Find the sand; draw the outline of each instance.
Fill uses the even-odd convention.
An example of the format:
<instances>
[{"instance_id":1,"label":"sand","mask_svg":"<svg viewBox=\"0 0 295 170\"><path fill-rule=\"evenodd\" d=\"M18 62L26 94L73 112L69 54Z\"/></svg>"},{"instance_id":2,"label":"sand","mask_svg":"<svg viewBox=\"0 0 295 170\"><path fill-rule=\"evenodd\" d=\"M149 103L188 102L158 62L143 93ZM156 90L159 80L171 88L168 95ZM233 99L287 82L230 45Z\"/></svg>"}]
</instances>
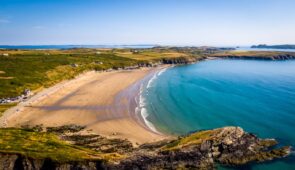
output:
<instances>
[{"instance_id":1,"label":"sand","mask_svg":"<svg viewBox=\"0 0 295 170\"><path fill-rule=\"evenodd\" d=\"M88 131L90 128L92 132L109 137L129 139L134 145L161 140L167 137L167 136L151 130L144 124L140 115L134 112L136 105L134 98L138 95L139 86L144 81L152 74L161 69L159 68L142 68L137 70L127 71L97 72L89 72L74 79L69 81L63 82L41 92L36 95L25 102L21 103L16 107L7 111L1 119L3 126L10 127L18 127L22 125L37 125L41 124L44 126L58 126L68 124L76 124L86 126Z\"/></svg>"}]
</instances>

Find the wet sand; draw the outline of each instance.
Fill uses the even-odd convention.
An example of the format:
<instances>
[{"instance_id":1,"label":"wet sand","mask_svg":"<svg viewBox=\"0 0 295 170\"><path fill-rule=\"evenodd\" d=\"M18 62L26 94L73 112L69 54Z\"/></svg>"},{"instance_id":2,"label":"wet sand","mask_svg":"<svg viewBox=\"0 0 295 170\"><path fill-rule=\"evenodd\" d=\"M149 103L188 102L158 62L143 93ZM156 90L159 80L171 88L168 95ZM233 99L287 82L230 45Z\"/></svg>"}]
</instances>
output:
<instances>
[{"instance_id":1,"label":"wet sand","mask_svg":"<svg viewBox=\"0 0 295 170\"><path fill-rule=\"evenodd\" d=\"M128 138L134 144L140 144L160 140L166 138L167 136L150 130L145 124L140 114L135 113L136 101L135 99L138 94L141 85L143 81L147 81L151 75L160 70L162 68L144 68L130 71L96 72L90 72L70 81L62 83L41 92L27 101L8 111L4 115L2 119L2 124L7 127L26 125L37 125L41 124L44 126L58 126L68 124L73 124L84 125L95 133L110 137Z\"/></svg>"}]
</instances>

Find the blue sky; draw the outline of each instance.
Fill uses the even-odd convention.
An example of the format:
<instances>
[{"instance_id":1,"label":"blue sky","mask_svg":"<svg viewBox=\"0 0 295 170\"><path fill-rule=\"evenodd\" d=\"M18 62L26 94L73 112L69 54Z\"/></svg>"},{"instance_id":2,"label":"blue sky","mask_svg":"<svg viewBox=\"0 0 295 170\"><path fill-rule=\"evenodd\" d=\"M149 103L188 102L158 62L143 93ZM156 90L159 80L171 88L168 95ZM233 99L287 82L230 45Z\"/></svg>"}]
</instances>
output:
<instances>
[{"instance_id":1,"label":"blue sky","mask_svg":"<svg viewBox=\"0 0 295 170\"><path fill-rule=\"evenodd\" d=\"M4 45L17 45L64 44L151 44L174 45L209 45L220 46L247 45L263 43L270 44L295 44L295 0L0 0L0 44Z\"/></svg>"}]
</instances>

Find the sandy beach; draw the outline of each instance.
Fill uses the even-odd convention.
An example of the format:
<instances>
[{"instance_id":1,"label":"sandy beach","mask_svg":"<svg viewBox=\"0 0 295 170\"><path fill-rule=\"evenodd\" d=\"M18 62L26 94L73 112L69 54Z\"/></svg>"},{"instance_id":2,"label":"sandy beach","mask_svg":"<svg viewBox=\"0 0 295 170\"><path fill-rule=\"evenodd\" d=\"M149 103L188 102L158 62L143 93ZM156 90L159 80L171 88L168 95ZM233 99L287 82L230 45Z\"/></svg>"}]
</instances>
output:
<instances>
[{"instance_id":1,"label":"sandy beach","mask_svg":"<svg viewBox=\"0 0 295 170\"><path fill-rule=\"evenodd\" d=\"M16 107L7 111L1 119L2 126L11 127L18 127L22 125L37 125L41 124L44 126L58 126L68 124L76 124L86 126L86 130L90 129L95 133L106 136L111 137L128 138L134 145L161 140L168 136L152 131L147 127L142 119L141 115L135 112L136 104L135 98L138 94L141 84L162 68L142 68L136 70L126 71L128 70L107 72L89 72L69 81L63 82L41 92L31 98L27 101L21 103Z\"/></svg>"}]
</instances>

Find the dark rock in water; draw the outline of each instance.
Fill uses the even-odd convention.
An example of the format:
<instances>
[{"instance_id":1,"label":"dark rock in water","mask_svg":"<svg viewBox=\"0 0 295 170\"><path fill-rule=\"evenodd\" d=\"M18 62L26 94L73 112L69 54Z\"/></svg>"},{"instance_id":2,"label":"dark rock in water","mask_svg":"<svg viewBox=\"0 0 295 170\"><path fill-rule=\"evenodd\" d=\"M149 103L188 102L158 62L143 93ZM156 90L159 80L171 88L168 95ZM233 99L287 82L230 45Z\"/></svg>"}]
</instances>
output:
<instances>
[{"instance_id":1,"label":"dark rock in water","mask_svg":"<svg viewBox=\"0 0 295 170\"><path fill-rule=\"evenodd\" d=\"M225 127L222 128L197 132L174 140L165 140L153 143L145 144L137 148L133 148L127 141L112 141L112 148L122 148L118 151L125 154L123 158L115 161L105 160L89 160L61 163L55 162L48 159L44 160L40 160L35 158L29 158L20 154L4 153L0 154L0 169L10 170L15 169L58 169L62 170L79 169L154 169L214 169L216 163L233 166L241 165L253 162L261 162L283 157L289 155L291 148L288 146L280 148L272 149L278 142L273 139L261 139L252 134L245 132L240 127ZM95 139L95 143L106 145L109 141L99 136L91 136L84 140L76 136L70 136L69 139L77 144L86 143L88 147L93 146L90 141Z\"/></svg>"}]
</instances>

